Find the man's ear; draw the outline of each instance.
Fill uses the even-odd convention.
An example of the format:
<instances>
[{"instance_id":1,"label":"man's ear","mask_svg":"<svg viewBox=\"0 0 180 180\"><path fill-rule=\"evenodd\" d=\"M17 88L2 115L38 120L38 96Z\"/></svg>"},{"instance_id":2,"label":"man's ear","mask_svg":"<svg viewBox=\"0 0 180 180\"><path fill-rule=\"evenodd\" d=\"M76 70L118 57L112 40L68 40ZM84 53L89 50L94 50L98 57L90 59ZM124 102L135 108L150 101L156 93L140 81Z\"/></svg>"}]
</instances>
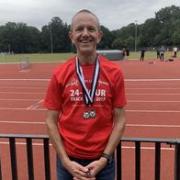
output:
<instances>
[{"instance_id":1,"label":"man's ear","mask_svg":"<svg viewBox=\"0 0 180 180\"><path fill-rule=\"evenodd\" d=\"M72 43L74 44L73 35L72 31L69 31L69 37Z\"/></svg>"},{"instance_id":2,"label":"man's ear","mask_svg":"<svg viewBox=\"0 0 180 180\"><path fill-rule=\"evenodd\" d=\"M101 31L99 31L97 43L101 43L100 42L103 36L103 32Z\"/></svg>"}]
</instances>

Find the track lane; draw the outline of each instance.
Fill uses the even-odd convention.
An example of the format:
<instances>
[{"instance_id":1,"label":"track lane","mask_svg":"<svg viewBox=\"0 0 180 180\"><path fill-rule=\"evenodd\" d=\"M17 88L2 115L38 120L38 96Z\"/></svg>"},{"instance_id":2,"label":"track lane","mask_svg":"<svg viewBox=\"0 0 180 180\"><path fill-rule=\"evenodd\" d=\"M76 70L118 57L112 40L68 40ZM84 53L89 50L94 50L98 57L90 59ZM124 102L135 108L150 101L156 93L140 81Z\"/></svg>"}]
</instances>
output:
<instances>
[{"instance_id":1,"label":"track lane","mask_svg":"<svg viewBox=\"0 0 180 180\"><path fill-rule=\"evenodd\" d=\"M155 62L155 64L148 64L148 62L142 62L144 63L124 61L120 63L125 73L125 78L136 80L134 81L125 81L127 89L127 96L129 105L127 107L127 125L141 125L140 127L127 126L124 136L132 137L167 137L180 137L179 131L173 129L177 128L157 127L142 127L142 125L176 125L180 117L180 113L173 111L156 111L156 105L152 105L154 109L147 108L151 111L141 110L143 104L148 107L149 105L154 103L164 107L160 102L144 102L147 101L164 101L161 103L165 103L164 100L169 101L180 101L179 91L180 85L180 80L167 80L170 79L179 78L179 63L175 62L171 63L167 63ZM30 81L32 80L25 81L17 80L13 81L13 78L37 78L41 79L49 78L51 73L50 72L55 66L55 64L47 65L48 64L39 66L34 64L32 70L28 73L17 72L18 70L18 66L14 69L8 65L7 69L8 73L2 73L5 66L0 71L1 78L11 78L8 83L4 80L0 80L0 84L5 86L12 90L13 86L26 87L17 89L14 92L28 92L27 89L33 87L30 92L39 92L39 94L24 94L22 93L13 97L13 93L5 95L0 93L0 98L13 98L42 99L44 96L43 88L47 88L48 81ZM36 110L14 109L0 109L0 120L7 118L12 121L24 120L23 115L26 122L30 120L33 122L44 122L45 116L45 110L41 111L37 108ZM142 162L141 168L142 170L141 179L150 179L154 173L153 166L154 168L154 150L149 147L145 149L142 148ZM123 178L127 180L132 180L134 176L134 167L132 166L134 162L134 150L131 144L129 147L123 148ZM162 179L167 180L172 179L174 162L172 150L162 152L162 172L167 172L162 174ZM24 125L7 123L8 125L6 132L32 132L36 134L39 132L46 133L45 125L32 125L26 124ZM38 174L38 169L42 169L42 165L39 164L39 160L36 161L36 176L43 179L43 174ZM2 151L4 152L3 157L7 155L7 145L4 145ZM22 156L17 156L20 163L21 161L25 162ZM3 160L3 164L7 165L10 160L8 159ZM0 132L4 127L4 123L0 123ZM9 166L3 167L7 177L9 172L5 171ZM156 78L156 81L149 80L148 82L142 80L145 79L151 79ZM167 106L168 106L177 102L166 102ZM23 148L22 147L17 151L22 155ZM20 178L24 179L25 174L20 173ZM37 159L41 159L40 154L36 154ZM168 78L165 80L157 80L157 78ZM144 101L142 102L131 102L135 100ZM40 87L38 91L34 91L36 87ZM25 169L25 164L23 164L23 168ZM167 95L171 93L173 95ZM1 115L2 112L5 115ZM9 114L12 114L12 118Z\"/></svg>"}]
</instances>

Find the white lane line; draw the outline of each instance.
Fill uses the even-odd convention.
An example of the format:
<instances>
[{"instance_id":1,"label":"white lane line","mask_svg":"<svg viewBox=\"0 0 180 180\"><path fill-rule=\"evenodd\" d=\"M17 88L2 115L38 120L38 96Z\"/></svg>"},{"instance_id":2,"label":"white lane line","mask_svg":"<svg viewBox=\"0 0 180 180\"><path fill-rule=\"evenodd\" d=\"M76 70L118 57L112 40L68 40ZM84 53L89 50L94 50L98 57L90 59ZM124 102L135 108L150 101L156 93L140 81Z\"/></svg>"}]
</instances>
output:
<instances>
[{"instance_id":1,"label":"white lane line","mask_svg":"<svg viewBox=\"0 0 180 180\"><path fill-rule=\"evenodd\" d=\"M0 123L13 124L35 124L39 125L37 124L41 125L45 125L45 122L41 122L35 121L37 122L27 121L0 121Z\"/></svg>"},{"instance_id":2,"label":"white lane line","mask_svg":"<svg viewBox=\"0 0 180 180\"><path fill-rule=\"evenodd\" d=\"M14 78L10 79L9 78L5 79L7 78L2 79L1 77L0 81L48 81L51 79L34 79L30 78L24 79L16 78L12 79Z\"/></svg>"},{"instance_id":3,"label":"white lane line","mask_svg":"<svg viewBox=\"0 0 180 180\"><path fill-rule=\"evenodd\" d=\"M126 109L126 112L130 112L132 113L136 112L141 113L180 113L180 110L144 110L130 109ZM0 107L0 111L2 111L6 110L4 111L8 110L6 111L12 110L27 111L34 110L37 111L44 111L48 110L44 108L33 109L29 109L27 110L27 108L12 108L4 107Z\"/></svg>"},{"instance_id":4,"label":"white lane line","mask_svg":"<svg viewBox=\"0 0 180 180\"><path fill-rule=\"evenodd\" d=\"M33 146L43 146L43 143L32 143ZM23 142L16 142L16 145L21 145L25 146L27 144ZM4 142L6 141L1 142L0 140L0 144L3 145L9 145L9 142ZM52 144L49 145L52 146Z\"/></svg>"},{"instance_id":5,"label":"white lane line","mask_svg":"<svg viewBox=\"0 0 180 180\"><path fill-rule=\"evenodd\" d=\"M128 102L133 102L137 103L135 102L144 103L151 103L151 102L155 103L153 102L158 103L158 102L161 103L179 103L180 101L166 101L168 100L161 101L157 100L159 101L155 100L128 100ZM35 99L31 98L27 99L26 97L26 99L16 98L8 98L10 99L4 98L0 98L0 101L39 101L39 99Z\"/></svg>"},{"instance_id":6,"label":"white lane line","mask_svg":"<svg viewBox=\"0 0 180 180\"><path fill-rule=\"evenodd\" d=\"M142 92L138 93L128 93L128 92L125 94L130 95L138 95L142 96L147 95L159 96L163 96L165 95L168 96L166 95L171 96L180 95L180 93L155 93L157 92L151 93L140 93Z\"/></svg>"},{"instance_id":7,"label":"white lane line","mask_svg":"<svg viewBox=\"0 0 180 180\"><path fill-rule=\"evenodd\" d=\"M166 151L174 151L175 150L174 147L169 148L163 147L161 147L161 150ZM153 147L149 147L143 146L142 145L141 150L155 150L155 148ZM135 149L135 147L133 146L122 146L122 149ZM17 145L25 146L27 144L24 142L16 142L16 146ZM3 145L9 145L9 142L7 141L0 141L0 144ZM43 146L43 143L32 143L33 146ZM48 144L51 146L52 146L52 144Z\"/></svg>"},{"instance_id":8,"label":"white lane line","mask_svg":"<svg viewBox=\"0 0 180 180\"><path fill-rule=\"evenodd\" d=\"M127 112L133 112L146 113L180 113L180 110L144 110L130 109L126 109Z\"/></svg>"},{"instance_id":9,"label":"white lane line","mask_svg":"<svg viewBox=\"0 0 180 180\"><path fill-rule=\"evenodd\" d=\"M12 92L8 91L10 92L4 91L0 91L0 94L10 94L17 95L21 94L19 95L23 94L27 95L28 94L33 94L31 95L38 94L42 94L40 95L44 94L44 91L40 92L18 92L10 91Z\"/></svg>"},{"instance_id":10,"label":"white lane line","mask_svg":"<svg viewBox=\"0 0 180 180\"><path fill-rule=\"evenodd\" d=\"M180 109L179 111L177 110L178 111L172 110L149 110L143 109L145 110L133 109L126 109L126 112L131 112L131 113L135 112L142 113L180 113ZM0 111L7 111L11 110L14 111L12 110L23 111L32 111L30 110L35 111L45 111L48 109L42 108L35 109L19 108L12 108L4 107L0 107Z\"/></svg>"},{"instance_id":11,"label":"white lane line","mask_svg":"<svg viewBox=\"0 0 180 180\"><path fill-rule=\"evenodd\" d=\"M180 128L180 125L168 125L162 124L164 125L154 124L128 124L125 126L130 127L151 127L155 128L153 127L160 128Z\"/></svg>"},{"instance_id":12,"label":"white lane line","mask_svg":"<svg viewBox=\"0 0 180 180\"><path fill-rule=\"evenodd\" d=\"M147 147L143 146L142 145L141 150L155 150L155 148L153 147ZM161 150L168 151L174 151L175 150L174 147L169 148L161 147ZM135 147L131 146L122 146L122 149L135 149Z\"/></svg>"},{"instance_id":13,"label":"white lane line","mask_svg":"<svg viewBox=\"0 0 180 180\"><path fill-rule=\"evenodd\" d=\"M180 81L180 78L168 78L164 79L161 78L157 79L125 79L125 81L130 82L145 82L150 81L154 82L159 81Z\"/></svg>"},{"instance_id":14,"label":"white lane line","mask_svg":"<svg viewBox=\"0 0 180 180\"><path fill-rule=\"evenodd\" d=\"M125 125L128 127L150 127L165 128L180 128L180 125L170 125L162 124L164 125L154 124L129 124L129 123ZM0 121L0 123L13 124L34 124L41 125L45 125L45 122L35 121L37 122L27 121Z\"/></svg>"},{"instance_id":15,"label":"white lane line","mask_svg":"<svg viewBox=\"0 0 180 180\"><path fill-rule=\"evenodd\" d=\"M135 87L126 87L126 89L137 90L146 90L144 89L149 90L179 90L180 88L176 88L170 87L172 88L165 87L161 88L157 87L152 88L150 87L143 87L139 88Z\"/></svg>"},{"instance_id":16,"label":"white lane line","mask_svg":"<svg viewBox=\"0 0 180 180\"><path fill-rule=\"evenodd\" d=\"M44 99L42 99L34 103L26 108L28 110L33 110L38 109L41 105L43 103Z\"/></svg>"},{"instance_id":17,"label":"white lane line","mask_svg":"<svg viewBox=\"0 0 180 180\"><path fill-rule=\"evenodd\" d=\"M20 99L16 98L10 99L4 98L0 98L0 101L38 101L40 99Z\"/></svg>"},{"instance_id":18,"label":"white lane line","mask_svg":"<svg viewBox=\"0 0 180 180\"><path fill-rule=\"evenodd\" d=\"M29 109L27 110L27 108L10 108L4 107L0 107L0 111L7 111L11 110L14 111L12 110L24 111L32 111L30 110L37 111L44 111L47 109L43 108L33 109Z\"/></svg>"},{"instance_id":19,"label":"white lane line","mask_svg":"<svg viewBox=\"0 0 180 180\"><path fill-rule=\"evenodd\" d=\"M143 102L151 103L151 102L155 103L153 102L158 103L179 103L180 101L166 101L168 100L161 101L157 100L159 101L155 100L128 100L128 102L136 102L145 103Z\"/></svg>"},{"instance_id":20,"label":"white lane line","mask_svg":"<svg viewBox=\"0 0 180 180\"><path fill-rule=\"evenodd\" d=\"M180 81L180 78L160 78L156 79L150 78L152 79L147 78L149 79L125 79L125 81L130 82L143 82L143 81L145 82L150 81L154 82L159 81ZM38 79L30 78L21 78L23 79L19 78L1 78L0 81L48 81L51 79L44 79L36 78Z\"/></svg>"},{"instance_id":21,"label":"white lane line","mask_svg":"<svg viewBox=\"0 0 180 180\"><path fill-rule=\"evenodd\" d=\"M35 87L24 85L26 86L17 86L19 87L15 86L5 86L1 85L0 90L3 89L11 89L15 90L16 88L16 90L23 89L27 89L40 90L38 89L43 90L45 90L43 89L47 86L41 87L43 86L39 87Z\"/></svg>"}]
</instances>

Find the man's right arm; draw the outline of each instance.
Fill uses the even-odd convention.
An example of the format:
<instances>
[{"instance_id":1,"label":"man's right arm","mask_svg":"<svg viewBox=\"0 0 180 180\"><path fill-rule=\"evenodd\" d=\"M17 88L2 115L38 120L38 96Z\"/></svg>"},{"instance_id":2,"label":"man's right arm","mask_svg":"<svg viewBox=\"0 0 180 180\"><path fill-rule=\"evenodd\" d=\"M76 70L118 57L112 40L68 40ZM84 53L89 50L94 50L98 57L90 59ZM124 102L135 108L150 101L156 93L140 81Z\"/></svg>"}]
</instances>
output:
<instances>
[{"instance_id":1,"label":"man's right arm","mask_svg":"<svg viewBox=\"0 0 180 180\"><path fill-rule=\"evenodd\" d=\"M67 161L69 160L69 159L64 148L62 140L59 134L58 125L59 112L54 110L48 110L47 115L46 124L48 133L51 141L56 151L58 156L62 162L63 164Z\"/></svg>"},{"instance_id":2,"label":"man's right arm","mask_svg":"<svg viewBox=\"0 0 180 180\"><path fill-rule=\"evenodd\" d=\"M58 126L58 124L59 112L54 110L48 110L47 114L46 123L47 128L49 136L50 139L55 149L57 154L61 161L63 165L72 175L74 177L81 179L81 178L87 180L95 179L93 178L85 178L87 177L87 173L89 170L85 167L84 167L77 163L70 160L65 150L62 139L59 133Z\"/></svg>"}]
</instances>

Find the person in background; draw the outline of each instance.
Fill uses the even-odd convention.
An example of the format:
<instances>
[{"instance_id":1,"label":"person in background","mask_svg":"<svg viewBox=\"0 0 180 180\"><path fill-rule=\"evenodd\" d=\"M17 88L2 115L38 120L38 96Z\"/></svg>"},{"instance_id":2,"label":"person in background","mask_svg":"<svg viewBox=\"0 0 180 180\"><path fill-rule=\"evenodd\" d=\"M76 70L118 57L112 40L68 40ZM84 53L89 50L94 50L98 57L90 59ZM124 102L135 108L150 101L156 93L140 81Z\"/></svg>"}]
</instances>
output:
<instances>
[{"instance_id":1,"label":"person in background","mask_svg":"<svg viewBox=\"0 0 180 180\"><path fill-rule=\"evenodd\" d=\"M157 59L160 59L160 51L158 47L156 51L157 57Z\"/></svg>"},{"instance_id":2,"label":"person in background","mask_svg":"<svg viewBox=\"0 0 180 180\"><path fill-rule=\"evenodd\" d=\"M160 60L163 61L164 61L164 59L165 47L163 45L160 49Z\"/></svg>"},{"instance_id":3,"label":"person in background","mask_svg":"<svg viewBox=\"0 0 180 180\"><path fill-rule=\"evenodd\" d=\"M144 61L145 51L144 47L142 50L141 48L140 61Z\"/></svg>"},{"instance_id":4,"label":"person in background","mask_svg":"<svg viewBox=\"0 0 180 180\"><path fill-rule=\"evenodd\" d=\"M129 56L130 54L130 52L128 48L126 48L126 56Z\"/></svg>"},{"instance_id":5,"label":"person in background","mask_svg":"<svg viewBox=\"0 0 180 180\"><path fill-rule=\"evenodd\" d=\"M75 46L77 50L76 56L71 58L64 63L57 67L53 74L47 90L47 93L44 102L45 107L48 108L46 122L47 128L50 139L57 153L57 180L63 180L114 180L115 174L114 153L116 148L120 141L124 131L125 125L125 112L124 107L126 103L124 80L122 72L119 66L100 55L96 51L97 44L101 41L102 33L97 16L89 10L83 9L78 12L73 16L69 36L72 42Z\"/></svg>"},{"instance_id":6,"label":"person in background","mask_svg":"<svg viewBox=\"0 0 180 180\"><path fill-rule=\"evenodd\" d=\"M178 49L179 48L175 47L173 49L173 57L176 58L177 57L177 53Z\"/></svg>"},{"instance_id":7,"label":"person in background","mask_svg":"<svg viewBox=\"0 0 180 180\"><path fill-rule=\"evenodd\" d=\"M123 59L125 60L126 58L126 49L124 47L122 50Z\"/></svg>"}]
</instances>

